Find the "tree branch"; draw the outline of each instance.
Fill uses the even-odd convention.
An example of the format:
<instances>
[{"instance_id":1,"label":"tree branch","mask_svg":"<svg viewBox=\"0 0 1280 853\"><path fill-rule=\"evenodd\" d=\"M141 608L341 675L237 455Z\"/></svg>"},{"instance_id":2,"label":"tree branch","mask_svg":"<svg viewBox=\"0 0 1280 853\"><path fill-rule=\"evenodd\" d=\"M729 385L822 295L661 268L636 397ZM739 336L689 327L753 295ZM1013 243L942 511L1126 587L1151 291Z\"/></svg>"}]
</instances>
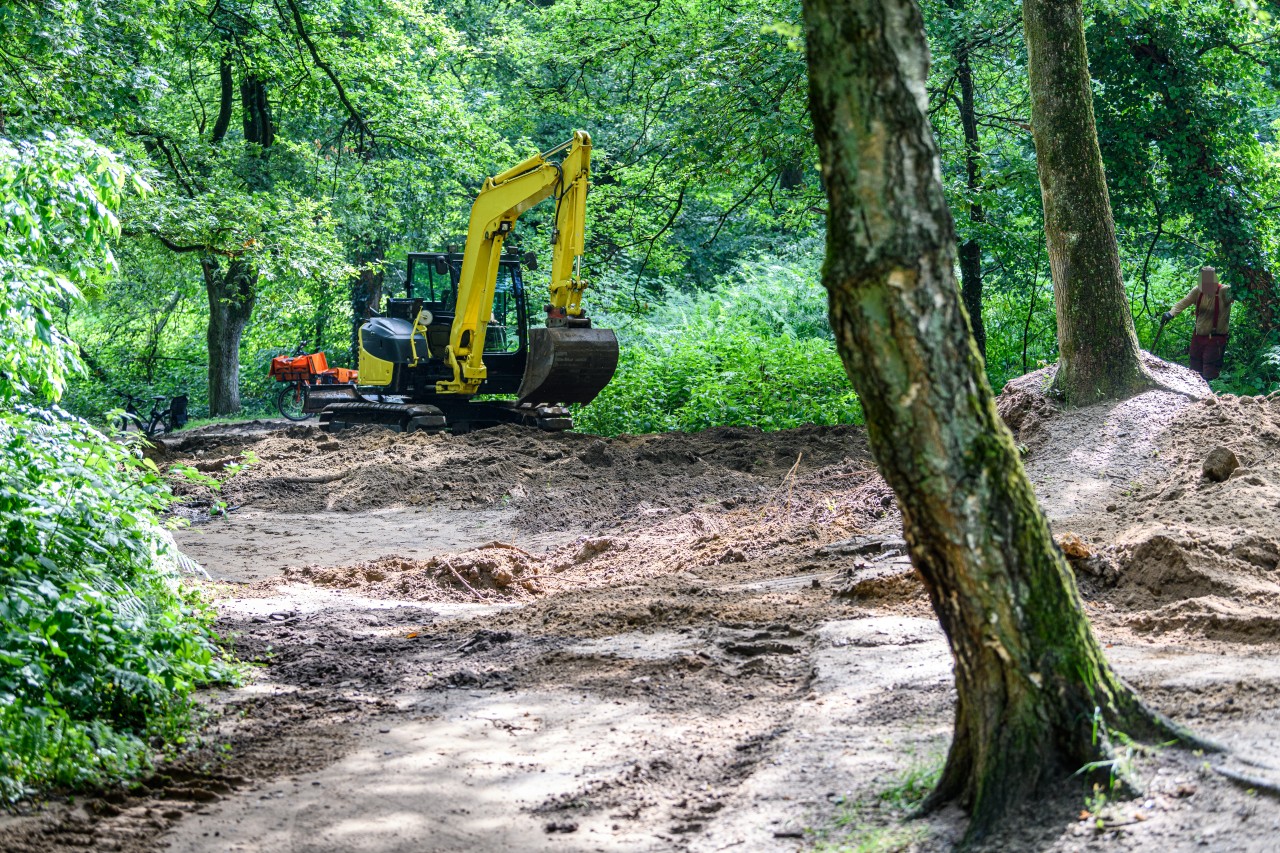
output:
<instances>
[{"instance_id":1,"label":"tree branch","mask_svg":"<svg viewBox=\"0 0 1280 853\"><path fill-rule=\"evenodd\" d=\"M306 29L299 9L295 0L286 0L299 36L303 41L317 66L326 74L333 84L340 100L352 120L363 134L367 134L376 147L377 136L368 125L363 116L355 107L350 100L342 83L330 65L322 59L316 46Z\"/></svg>"}]
</instances>

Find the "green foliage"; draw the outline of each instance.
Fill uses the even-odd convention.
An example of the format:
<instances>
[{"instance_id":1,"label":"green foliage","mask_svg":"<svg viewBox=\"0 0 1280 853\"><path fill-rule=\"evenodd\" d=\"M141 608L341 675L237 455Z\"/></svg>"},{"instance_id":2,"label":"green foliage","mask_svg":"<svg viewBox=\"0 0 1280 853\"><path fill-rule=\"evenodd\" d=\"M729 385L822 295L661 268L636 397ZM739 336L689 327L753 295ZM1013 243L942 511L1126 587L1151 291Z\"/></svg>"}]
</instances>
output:
<instances>
[{"instance_id":1,"label":"green foliage","mask_svg":"<svg viewBox=\"0 0 1280 853\"><path fill-rule=\"evenodd\" d=\"M599 209L592 223L591 273L602 278L611 271L626 270L633 282L626 287L661 294L667 289L710 288L741 258L765 251L781 234L792 238L818 228L824 205L807 103L807 71L799 31L800 3L751 1L731 4L697 1L638 7L628 0L573 0L548 4L530 15L529 30L544 34L534 42L531 80L539 96L532 109L558 117L542 123L559 131L566 119L582 123L594 133L598 152L592 203Z\"/></svg>"},{"instance_id":2,"label":"green foliage","mask_svg":"<svg viewBox=\"0 0 1280 853\"><path fill-rule=\"evenodd\" d=\"M225 674L216 659L209 613L176 583L179 555L157 520L169 497L158 475L129 448L108 441L86 425L60 412L22 408L0 415L0 529L4 535L0 605L0 771L0 799L11 799L35 787L80 785L134 772L148 761L147 738L158 735L169 742L190 723L189 695L196 686Z\"/></svg>"},{"instance_id":3,"label":"green foliage","mask_svg":"<svg viewBox=\"0 0 1280 853\"><path fill-rule=\"evenodd\" d=\"M0 281L0 400L11 400L22 392L56 400L62 394L68 376L79 368L74 345L55 327L54 314L60 306L79 297L78 285L109 273L115 265L107 241L120 227L113 209L119 207L125 186L125 170L111 155L86 140L47 133L35 142L0 140Z\"/></svg>"},{"instance_id":4,"label":"green foliage","mask_svg":"<svg viewBox=\"0 0 1280 853\"><path fill-rule=\"evenodd\" d=\"M53 785L81 785L135 772L149 760L149 736L175 741L191 718L188 697L196 686L222 676L207 612L176 584L179 556L158 518L170 499L157 471L132 447L116 444L58 408L39 408L21 400L57 399L67 375L79 366L74 347L54 322L55 310L76 303L80 294L74 282L91 282L113 263L107 241L118 234L116 214L130 172L96 145L78 137L48 135L34 143L0 142L0 239L4 239L0 347L6 357L0 401L0 801Z\"/></svg>"},{"instance_id":5,"label":"green foliage","mask_svg":"<svg viewBox=\"0 0 1280 853\"><path fill-rule=\"evenodd\" d=\"M1097 11L1089 35L1090 66L1103 88L1097 109L1100 136L1118 227L1145 232L1141 239L1152 251L1216 265L1245 302L1276 303L1280 290L1266 272L1272 267L1276 233L1262 212L1278 191L1273 122L1276 108L1274 77L1280 66L1274 44L1280 25L1243 4L1193 0L1178 4L1132 4Z\"/></svg>"},{"instance_id":6,"label":"green foliage","mask_svg":"<svg viewBox=\"0 0 1280 853\"><path fill-rule=\"evenodd\" d=\"M697 430L719 425L757 426L768 431L807 424L861 423L861 409L840 362L826 318L826 299L812 251L787 260L761 259L742 263L722 289L672 299L638 318L606 317L600 322L617 327L622 345L619 372L598 398L574 416L579 429L606 435L674 430Z\"/></svg>"}]
</instances>

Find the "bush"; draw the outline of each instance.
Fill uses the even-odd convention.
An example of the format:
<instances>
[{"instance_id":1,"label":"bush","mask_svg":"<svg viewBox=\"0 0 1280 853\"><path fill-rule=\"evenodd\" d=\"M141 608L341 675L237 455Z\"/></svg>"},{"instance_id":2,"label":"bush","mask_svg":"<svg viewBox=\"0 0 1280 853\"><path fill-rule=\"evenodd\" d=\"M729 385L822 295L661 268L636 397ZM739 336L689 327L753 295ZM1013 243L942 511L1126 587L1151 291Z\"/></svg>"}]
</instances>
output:
<instances>
[{"instance_id":1,"label":"bush","mask_svg":"<svg viewBox=\"0 0 1280 853\"><path fill-rule=\"evenodd\" d=\"M170 497L157 472L133 447L119 445L54 406L70 374L81 368L76 349L53 321L59 310L80 299L80 285L110 274L114 267L107 241L120 231L115 215L130 175L112 155L85 139L48 134L42 140L14 144L0 138L0 420L0 784L0 800L11 800L39 788L95 783L136 772L148 762L150 737L176 742L191 721L189 697L195 686L223 677L226 667L216 659L210 614L177 584L179 554L158 520Z\"/></svg>"},{"instance_id":2,"label":"bush","mask_svg":"<svg viewBox=\"0 0 1280 853\"><path fill-rule=\"evenodd\" d=\"M134 772L146 763L150 736L171 741L191 723L188 696L197 685L221 677L208 612L178 586L178 552L156 518L170 498L157 473L125 446L115 445L83 423L59 412L28 409L0 415L0 533L4 557L0 567L4 590L0 606L0 798L12 799L36 787L80 785Z\"/></svg>"},{"instance_id":3,"label":"bush","mask_svg":"<svg viewBox=\"0 0 1280 853\"><path fill-rule=\"evenodd\" d=\"M862 423L861 406L844 372L826 316L827 302L819 274L820 251L795 256L742 263L727 284L714 292L673 298L664 306L637 318L598 317L599 324L617 328L621 347L619 371L597 399L577 412L574 419L581 430L607 435L675 430L692 431L719 425L756 426L769 431L806 424Z\"/></svg>"}]
</instances>

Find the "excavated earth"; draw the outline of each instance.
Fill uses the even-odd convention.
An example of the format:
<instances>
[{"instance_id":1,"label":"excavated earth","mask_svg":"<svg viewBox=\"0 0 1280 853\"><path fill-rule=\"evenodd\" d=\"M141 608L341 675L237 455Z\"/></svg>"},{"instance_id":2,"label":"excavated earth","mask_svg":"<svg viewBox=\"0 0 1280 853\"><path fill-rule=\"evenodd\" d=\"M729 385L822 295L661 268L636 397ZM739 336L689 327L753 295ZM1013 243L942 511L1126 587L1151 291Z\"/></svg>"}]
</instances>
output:
<instances>
[{"instance_id":1,"label":"excavated earth","mask_svg":"<svg viewBox=\"0 0 1280 853\"><path fill-rule=\"evenodd\" d=\"M220 630L249 670L244 684L206 695L208 722L198 743L178 748L139 786L35 804L0 820L0 850L338 851L952 849L964 827L956 810L903 822L911 794L925 789L946 752L954 703L949 653L901 541L898 511L857 427L810 427L770 434L741 429L607 439L502 428L456 437L361 430L330 436L308 426L261 423L199 430L164 442L153 453L184 498L180 545L212 575L199 583L218 604ZM1275 850L1280 824L1280 398L1210 397L1196 379L1169 366L1177 391L1152 391L1120 403L1061 412L1042 392L1044 374L1015 381L999 399L1112 664L1154 707L1225 747L1222 753L1136 750L1125 763L1143 789L1137 799L1072 782L1015 817L985 850Z\"/></svg>"}]
</instances>

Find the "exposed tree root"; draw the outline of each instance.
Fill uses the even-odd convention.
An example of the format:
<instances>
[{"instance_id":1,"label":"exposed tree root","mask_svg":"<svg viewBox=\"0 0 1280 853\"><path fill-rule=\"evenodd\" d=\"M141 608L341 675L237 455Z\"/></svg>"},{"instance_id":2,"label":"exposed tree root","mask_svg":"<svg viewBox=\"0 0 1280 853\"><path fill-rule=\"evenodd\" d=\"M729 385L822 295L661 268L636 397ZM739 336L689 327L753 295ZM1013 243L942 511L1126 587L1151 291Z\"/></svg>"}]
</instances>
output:
<instances>
[{"instance_id":1,"label":"exposed tree root","mask_svg":"<svg viewBox=\"0 0 1280 853\"><path fill-rule=\"evenodd\" d=\"M1226 768L1215 764L1212 769L1221 776L1244 788L1257 791L1276 798L1280 798L1280 784L1266 779Z\"/></svg>"},{"instance_id":2,"label":"exposed tree root","mask_svg":"<svg viewBox=\"0 0 1280 853\"><path fill-rule=\"evenodd\" d=\"M1106 784L1124 796L1135 797L1143 793L1142 786L1126 769L1122 745L1143 749L1156 744L1169 744L1216 753L1226 752L1223 746L1204 738L1144 705L1133 693L1122 687L1123 694L1114 698L1122 707L1104 715L1100 708L1092 718L1078 717L1074 725L1060 725L1042 733L1040 740L1020 754L1000 749L983 764L959 737L952 744L944 770L936 787L911 816L924 817L954 802L970 813L970 823L963 842L967 845L982 840L1017 802L1045 793L1045 788L1076 776ZM1280 797L1280 785L1236 773L1253 787L1271 786L1267 791Z\"/></svg>"}]
</instances>

